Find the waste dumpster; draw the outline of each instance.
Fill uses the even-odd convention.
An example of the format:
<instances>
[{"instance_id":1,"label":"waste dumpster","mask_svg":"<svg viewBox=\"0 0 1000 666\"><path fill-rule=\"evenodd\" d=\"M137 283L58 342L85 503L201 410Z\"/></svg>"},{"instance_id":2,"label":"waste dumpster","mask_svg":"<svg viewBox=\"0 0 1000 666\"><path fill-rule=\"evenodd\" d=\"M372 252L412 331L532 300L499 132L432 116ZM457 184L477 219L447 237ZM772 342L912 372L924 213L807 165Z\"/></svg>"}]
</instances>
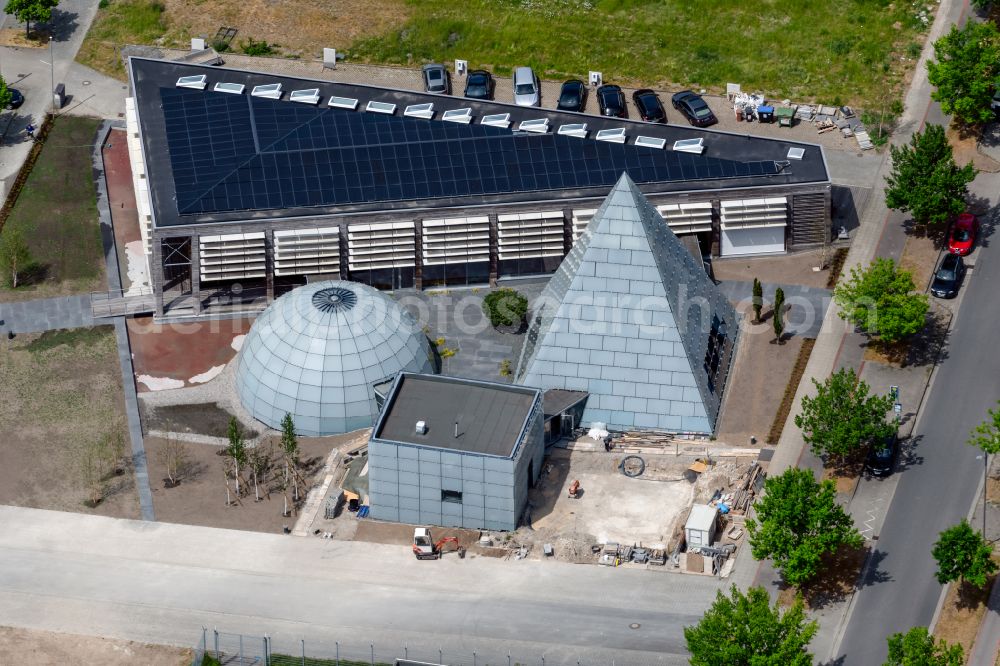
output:
<instances>
[{"instance_id":1,"label":"waste dumpster","mask_svg":"<svg viewBox=\"0 0 1000 666\"><path fill-rule=\"evenodd\" d=\"M767 105L761 105L757 107L758 121L762 123L771 123L774 119L774 107Z\"/></svg>"},{"instance_id":2,"label":"waste dumpster","mask_svg":"<svg viewBox=\"0 0 1000 666\"><path fill-rule=\"evenodd\" d=\"M794 117L795 109L788 107L779 107L774 111L774 116L777 120L779 127L792 127Z\"/></svg>"}]
</instances>

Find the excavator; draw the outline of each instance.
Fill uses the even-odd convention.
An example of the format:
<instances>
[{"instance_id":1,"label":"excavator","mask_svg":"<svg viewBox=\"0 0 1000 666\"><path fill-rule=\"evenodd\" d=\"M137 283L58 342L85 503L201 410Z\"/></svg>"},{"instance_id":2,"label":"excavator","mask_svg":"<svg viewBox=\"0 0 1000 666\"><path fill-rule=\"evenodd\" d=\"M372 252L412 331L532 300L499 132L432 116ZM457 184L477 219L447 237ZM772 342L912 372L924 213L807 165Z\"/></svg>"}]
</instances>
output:
<instances>
[{"instance_id":1,"label":"excavator","mask_svg":"<svg viewBox=\"0 0 1000 666\"><path fill-rule=\"evenodd\" d=\"M443 555L443 546L448 543L454 543L460 558L464 558L465 552L465 548L459 544L458 538L454 537L444 537L436 542L434 541L429 528L415 528L414 533L412 550L417 560L438 559Z\"/></svg>"}]
</instances>

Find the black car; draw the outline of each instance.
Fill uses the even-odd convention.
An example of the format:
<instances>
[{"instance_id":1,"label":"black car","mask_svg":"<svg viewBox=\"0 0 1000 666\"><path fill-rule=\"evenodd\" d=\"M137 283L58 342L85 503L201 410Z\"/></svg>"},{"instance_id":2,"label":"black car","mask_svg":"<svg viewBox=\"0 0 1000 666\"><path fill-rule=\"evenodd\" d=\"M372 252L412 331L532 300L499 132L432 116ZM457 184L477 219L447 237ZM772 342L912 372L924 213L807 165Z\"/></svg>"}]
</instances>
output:
<instances>
[{"instance_id":1,"label":"black car","mask_svg":"<svg viewBox=\"0 0 1000 666\"><path fill-rule=\"evenodd\" d=\"M627 117L626 103L624 94L619 86L609 84L598 87L596 92L598 100L601 115L606 116L623 118Z\"/></svg>"},{"instance_id":2,"label":"black car","mask_svg":"<svg viewBox=\"0 0 1000 666\"><path fill-rule=\"evenodd\" d=\"M666 113L657 94L652 89L640 89L633 93L632 98L642 120L647 122L666 123Z\"/></svg>"},{"instance_id":3,"label":"black car","mask_svg":"<svg viewBox=\"0 0 1000 666\"><path fill-rule=\"evenodd\" d=\"M581 80L574 79L565 81L561 87L556 110L565 111L583 112L585 107L587 92L587 85Z\"/></svg>"},{"instance_id":4,"label":"black car","mask_svg":"<svg viewBox=\"0 0 1000 666\"><path fill-rule=\"evenodd\" d=\"M472 70L467 74L464 96L467 98L485 100L492 100L494 95L495 83L494 79L491 73L485 70Z\"/></svg>"},{"instance_id":5,"label":"black car","mask_svg":"<svg viewBox=\"0 0 1000 666\"><path fill-rule=\"evenodd\" d=\"M429 93L444 94L450 94L451 88L449 73L443 64L433 63L423 65L422 69L425 91Z\"/></svg>"},{"instance_id":6,"label":"black car","mask_svg":"<svg viewBox=\"0 0 1000 666\"><path fill-rule=\"evenodd\" d=\"M12 88L7 88L11 95L11 100L7 108L10 109L16 109L23 105L24 100L24 96L19 90Z\"/></svg>"},{"instance_id":7,"label":"black car","mask_svg":"<svg viewBox=\"0 0 1000 666\"><path fill-rule=\"evenodd\" d=\"M672 96L672 101L673 107L683 113L688 120L690 124L701 127L709 126L718 122L716 117L701 96L689 90L677 93Z\"/></svg>"},{"instance_id":8,"label":"black car","mask_svg":"<svg viewBox=\"0 0 1000 666\"><path fill-rule=\"evenodd\" d=\"M952 298L956 296L965 273L966 269L962 256L948 253L943 257L935 274L931 287L931 293L935 296L941 298Z\"/></svg>"},{"instance_id":9,"label":"black car","mask_svg":"<svg viewBox=\"0 0 1000 666\"><path fill-rule=\"evenodd\" d=\"M888 476L893 472L899 448L897 434L895 430L881 441L875 442L871 445L866 461L865 466L866 471L873 476Z\"/></svg>"}]
</instances>

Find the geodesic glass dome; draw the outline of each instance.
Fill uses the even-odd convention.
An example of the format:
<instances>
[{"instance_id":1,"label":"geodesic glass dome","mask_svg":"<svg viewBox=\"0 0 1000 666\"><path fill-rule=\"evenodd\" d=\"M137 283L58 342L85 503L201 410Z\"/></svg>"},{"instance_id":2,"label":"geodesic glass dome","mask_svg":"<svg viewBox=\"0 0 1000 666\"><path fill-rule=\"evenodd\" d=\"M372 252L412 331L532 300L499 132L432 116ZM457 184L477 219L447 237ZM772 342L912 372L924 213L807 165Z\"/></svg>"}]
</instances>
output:
<instances>
[{"instance_id":1,"label":"geodesic glass dome","mask_svg":"<svg viewBox=\"0 0 1000 666\"><path fill-rule=\"evenodd\" d=\"M433 373L433 362L428 340L412 317L388 296L366 285L344 281L326 281L299 287L277 299L254 322L240 351L236 376L237 390L243 405L253 416L271 428L280 429L280 423L286 413L291 413L298 434L312 436L337 434L371 426L379 414L372 385L394 378L400 371Z\"/></svg>"}]
</instances>

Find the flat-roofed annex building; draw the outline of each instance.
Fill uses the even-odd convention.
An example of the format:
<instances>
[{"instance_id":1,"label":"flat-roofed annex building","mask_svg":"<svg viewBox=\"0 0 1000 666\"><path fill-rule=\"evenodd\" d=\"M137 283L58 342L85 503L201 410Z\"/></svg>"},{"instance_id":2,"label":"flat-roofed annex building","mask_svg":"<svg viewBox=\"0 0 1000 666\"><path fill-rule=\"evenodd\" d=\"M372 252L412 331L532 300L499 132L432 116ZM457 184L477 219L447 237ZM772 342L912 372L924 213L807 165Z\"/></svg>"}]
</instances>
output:
<instances>
[{"instance_id":1,"label":"flat-roofed annex building","mask_svg":"<svg viewBox=\"0 0 1000 666\"><path fill-rule=\"evenodd\" d=\"M370 506L372 518L398 522L484 529L514 530L526 507L529 489L539 476L545 451L542 395L539 389L441 376L401 373L394 382L369 441L368 460Z\"/></svg>"},{"instance_id":2,"label":"flat-roofed annex building","mask_svg":"<svg viewBox=\"0 0 1000 666\"><path fill-rule=\"evenodd\" d=\"M826 242L830 226L830 183L822 148L817 145L483 101L132 56L128 62L133 96L127 100L126 117L142 230L158 312L191 314L218 307L256 310L288 290L314 279L345 279L387 289L493 283L500 278L553 273L623 171L629 175L677 235L696 234L702 247L723 255L755 254Z\"/></svg>"}]
</instances>

